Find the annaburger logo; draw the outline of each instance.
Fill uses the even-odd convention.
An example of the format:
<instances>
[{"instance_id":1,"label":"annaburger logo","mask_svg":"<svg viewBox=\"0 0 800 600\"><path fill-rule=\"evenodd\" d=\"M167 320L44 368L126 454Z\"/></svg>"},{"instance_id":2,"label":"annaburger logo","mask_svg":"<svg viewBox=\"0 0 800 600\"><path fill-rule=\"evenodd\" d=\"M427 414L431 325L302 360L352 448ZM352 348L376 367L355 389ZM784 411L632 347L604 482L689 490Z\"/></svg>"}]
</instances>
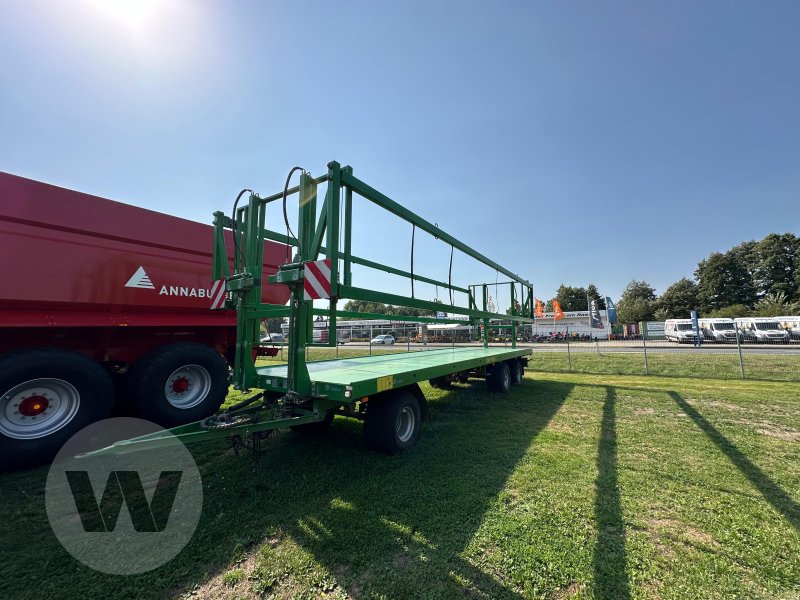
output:
<instances>
[{"instance_id":1,"label":"annaburger logo","mask_svg":"<svg viewBox=\"0 0 800 600\"><path fill-rule=\"evenodd\" d=\"M150 502L148 502L139 473L135 471L110 471L99 505L87 471L66 471L65 474L78 511L84 531L93 533L114 531L124 502L127 507L135 532L163 532L166 528L182 476L182 471L165 471L161 472Z\"/></svg>"},{"instance_id":2,"label":"annaburger logo","mask_svg":"<svg viewBox=\"0 0 800 600\"><path fill-rule=\"evenodd\" d=\"M159 289L159 295L202 298L212 298L212 289L190 287L187 286L161 285ZM143 266L140 265L124 286L129 288L153 290L157 289L149 276L146 272Z\"/></svg>"}]
</instances>

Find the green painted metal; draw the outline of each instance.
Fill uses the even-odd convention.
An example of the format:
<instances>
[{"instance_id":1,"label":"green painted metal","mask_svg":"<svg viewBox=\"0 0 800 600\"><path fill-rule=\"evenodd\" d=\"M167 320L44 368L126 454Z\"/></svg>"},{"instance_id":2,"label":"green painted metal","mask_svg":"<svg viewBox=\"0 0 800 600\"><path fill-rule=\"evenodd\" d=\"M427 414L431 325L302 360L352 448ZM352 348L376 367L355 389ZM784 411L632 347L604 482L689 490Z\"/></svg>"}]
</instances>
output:
<instances>
[{"instance_id":1,"label":"green painted metal","mask_svg":"<svg viewBox=\"0 0 800 600\"><path fill-rule=\"evenodd\" d=\"M309 375L314 396L323 400L328 405L334 406L349 403L366 396L462 371L470 370L530 354L530 349L510 349L501 347L483 348L478 346L393 353L389 352L354 358L345 358L308 362ZM256 368L259 388L275 392L286 392L288 383L288 365L276 365Z\"/></svg>"},{"instance_id":2,"label":"green painted metal","mask_svg":"<svg viewBox=\"0 0 800 600\"><path fill-rule=\"evenodd\" d=\"M264 419L264 407L236 412L258 415L249 423L225 430L211 429L196 423L170 430L171 436L155 434L116 444L114 448L124 451L168 444L177 439L184 442L273 429L320 420L328 409L356 402L370 395L462 371L479 371L492 364L525 356L532 351L515 347L515 334L510 348L488 346L488 332L491 319L510 321L513 333L517 323L533 323L533 293L531 284L355 177L352 168L330 161L326 175L315 178L303 170L298 186L263 198L253 192L231 219L220 212L214 213L213 278L224 278L237 312L237 336L233 366L233 387L242 390L259 389L280 395L278 414L270 408L270 418ZM512 310L508 316L488 311L488 284L477 284L464 288L352 255L353 194L358 195L483 264L509 277L511 281L491 285L511 285ZM452 348L402 353L381 353L366 357L307 362L306 349L314 344L313 315L327 313L329 317L329 345L336 345L336 318L383 318L441 323L483 323L483 347ZM467 306L440 303L359 287L353 284L352 264L436 285L467 295ZM254 350L260 343L260 323L265 317L289 316L288 364L256 368ZM288 285L292 291L288 307L261 303L264 240L284 242L295 251L268 281ZM316 308L303 296L304 262L319 260L321 254L331 260L331 297L328 310ZM365 300L465 316L469 321L448 318L399 316L337 310L337 301L346 299ZM267 229L266 209L269 204L295 195L299 194L297 228L293 236ZM236 241L233 264L230 269L224 231L230 230ZM317 218L317 187L327 181L327 191ZM476 305L479 286L484 304ZM343 226L344 239L340 239L340 221ZM517 310L515 299L524 299ZM523 291L517 296L516 285Z\"/></svg>"}]
</instances>

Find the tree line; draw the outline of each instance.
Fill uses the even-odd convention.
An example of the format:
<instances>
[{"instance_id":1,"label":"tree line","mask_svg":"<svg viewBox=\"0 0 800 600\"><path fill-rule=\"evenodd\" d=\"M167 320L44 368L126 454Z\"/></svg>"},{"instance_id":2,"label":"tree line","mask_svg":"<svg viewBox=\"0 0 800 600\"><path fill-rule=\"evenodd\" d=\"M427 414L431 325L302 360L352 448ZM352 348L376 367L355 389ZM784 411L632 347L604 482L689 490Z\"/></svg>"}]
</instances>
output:
<instances>
[{"instance_id":1,"label":"tree line","mask_svg":"<svg viewBox=\"0 0 800 600\"><path fill-rule=\"evenodd\" d=\"M800 238L790 233L768 235L759 241L746 241L725 252L715 252L699 262L692 279L684 277L671 285L658 297L651 285L645 281L633 280L626 287L617 305L619 320L624 323L673 318L687 318L691 310L696 309L705 317L781 316L800 313Z\"/></svg>"}]
</instances>

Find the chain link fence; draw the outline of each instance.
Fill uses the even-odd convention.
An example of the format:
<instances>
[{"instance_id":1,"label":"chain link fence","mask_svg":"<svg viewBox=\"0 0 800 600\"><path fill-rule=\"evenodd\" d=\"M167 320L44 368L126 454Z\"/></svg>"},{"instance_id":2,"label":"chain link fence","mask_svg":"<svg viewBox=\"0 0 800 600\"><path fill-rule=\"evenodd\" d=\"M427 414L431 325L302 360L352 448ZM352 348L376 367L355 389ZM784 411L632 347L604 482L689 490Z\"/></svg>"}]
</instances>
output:
<instances>
[{"instance_id":1,"label":"chain link fence","mask_svg":"<svg viewBox=\"0 0 800 600\"><path fill-rule=\"evenodd\" d=\"M649 331L646 326L631 327L621 334L613 334L606 339L587 339L588 335L568 332L539 337L522 343L534 350L531 362L532 369L571 372L703 377L707 378L800 381L800 333L785 329L775 330L775 334L761 335L745 324L731 323L729 327L716 331L712 328L700 331L700 336L696 335L693 328L684 329L677 336L663 330Z\"/></svg>"},{"instance_id":2,"label":"chain link fence","mask_svg":"<svg viewBox=\"0 0 800 600\"><path fill-rule=\"evenodd\" d=\"M558 331L520 330L517 335L517 347L531 347L532 353L529 366L530 370L606 374L619 374L788 381L800 381L800 328L793 329L764 323L760 332L754 323L726 323L701 329L699 338L685 319L673 331L667 331L663 322L651 322L592 334L584 327L572 332L569 325L561 326ZM424 351L481 345L479 329L460 326L426 329L424 337L416 326L401 329L378 324L358 330L347 327L335 346L312 347L307 349L308 360L340 359L405 352ZM490 328L490 346L508 346L512 343L510 330ZM282 347L273 361L286 361L286 348Z\"/></svg>"}]
</instances>

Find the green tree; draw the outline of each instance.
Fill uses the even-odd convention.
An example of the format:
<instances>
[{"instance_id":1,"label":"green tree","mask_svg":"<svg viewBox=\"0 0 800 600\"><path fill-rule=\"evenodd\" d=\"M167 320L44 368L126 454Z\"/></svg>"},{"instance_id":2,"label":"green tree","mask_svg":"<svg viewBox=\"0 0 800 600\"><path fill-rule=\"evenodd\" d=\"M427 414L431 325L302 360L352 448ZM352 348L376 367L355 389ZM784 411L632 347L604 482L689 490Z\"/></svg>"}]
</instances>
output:
<instances>
[{"instance_id":1,"label":"green tree","mask_svg":"<svg viewBox=\"0 0 800 600\"><path fill-rule=\"evenodd\" d=\"M656 317L660 320L665 320L669 318L688 318L691 310L697 308L698 304L698 287L696 283L686 278L682 278L667 288L661 296L656 300Z\"/></svg>"},{"instance_id":2,"label":"green tree","mask_svg":"<svg viewBox=\"0 0 800 600\"><path fill-rule=\"evenodd\" d=\"M789 315L793 315L800 311L800 302L793 303L788 301L787 296L783 292L769 293L761 299L755 306L753 312L753 316L770 317Z\"/></svg>"},{"instance_id":3,"label":"green tree","mask_svg":"<svg viewBox=\"0 0 800 600\"><path fill-rule=\"evenodd\" d=\"M800 238L790 233L783 234L769 234L756 244L757 260L754 271L756 285L760 294L764 296L782 293L789 303L800 299L800 289L798 289L797 270L800 263Z\"/></svg>"},{"instance_id":4,"label":"green tree","mask_svg":"<svg viewBox=\"0 0 800 600\"><path fill-rule=\"evenodd\" d=\"M606 309L605 298L601 296L596 285L591 282L586 288L586 292L589 297L597 300L598 304L598 308L602 310Z\"/></svg>"},{"instance_id":5,"label":"green tree","mask_svg":"<svg viewBox=\"0 0 800 600\"><path fill-rule=\"evenodd\" d=\"M635 323L641 321L653 320L654 317L656 296L654 288L648 283L644 281L632 280L625 288L617 305L618 318L621 323Z\"/></svg>"},{"instance_id":6,"label":"green tree","mask_svg":"<svg viewBox=\"0 0 800 600\"><path fill-rule=\"evenodd\" d=\"M558 300L563 311L572 311L587 310L587 289L583 287L574 287L561 284L557 290L556 299Z\"/></svg>"},{"instance_id":7,"label":"green tree","mask_svg":"<svg viewBox=\"0 0 800 600\"><path fill-rule=\"evenodd\" d=\"M758 298L752 271L755 265L755 242L745 242L724 253L715 252L699 263L695 273L698 283L698 300L704 310L709 312L735 304L742 304L746 306L753 306Z\"/></svg>"},{"instance_id":8,"label":"green tree","mask_svg":"<svg viewBox=\"0 0 800 600\"><path fill-rule=\"evenodd\" d=\"M752 316L752 310L748 307L742 304L736 304L729 306L703 314L705 316L711 318L732 318Z\"/></svg>"}]
</instances>

